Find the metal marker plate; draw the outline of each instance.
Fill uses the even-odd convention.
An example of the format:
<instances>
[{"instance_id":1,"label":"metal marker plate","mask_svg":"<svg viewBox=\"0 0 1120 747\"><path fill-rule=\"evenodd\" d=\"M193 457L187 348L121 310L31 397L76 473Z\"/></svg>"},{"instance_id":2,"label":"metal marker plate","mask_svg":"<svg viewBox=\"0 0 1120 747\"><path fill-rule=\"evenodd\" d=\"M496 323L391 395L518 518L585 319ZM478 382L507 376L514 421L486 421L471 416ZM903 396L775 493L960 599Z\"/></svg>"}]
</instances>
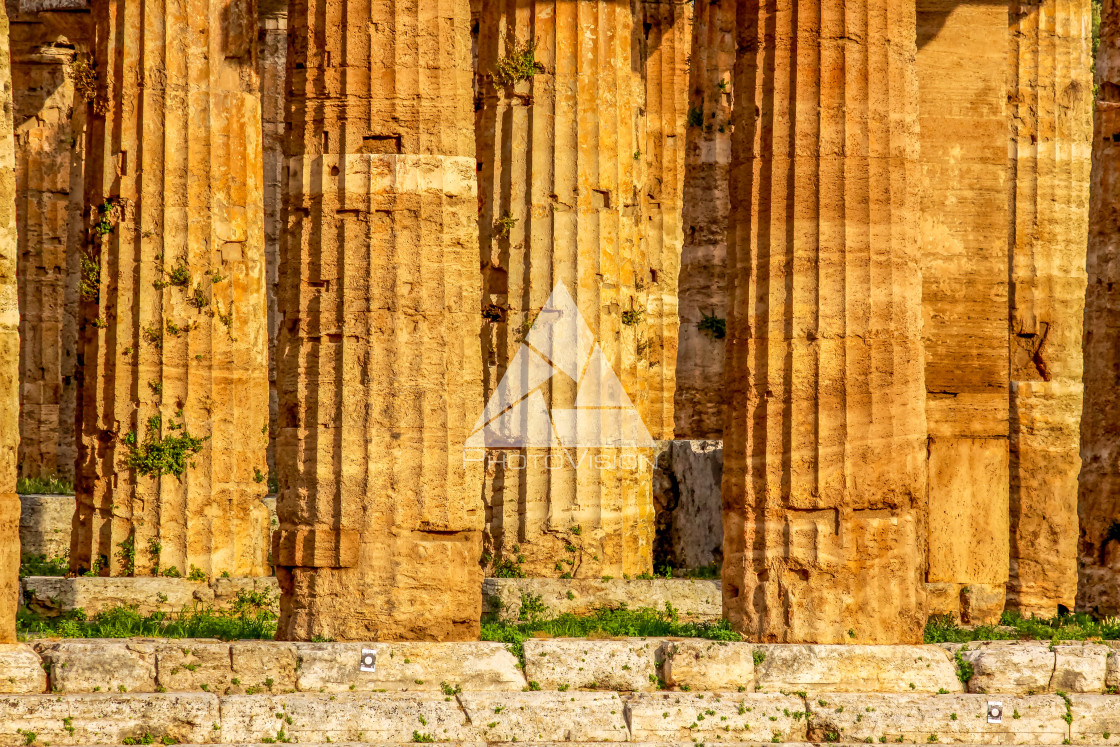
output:
<instances>
[{"instance_id":1,"label":"metal marker plate","mask_svg":"<svg viewBox=\"0 0 1120 747\"><path fill-rule=\"evenodd\" d=\"M360 671L365 672L375 672L376 668L376 663L377 651L369 649L362 649L360 665Z\"/></svg>"},{"instance_id":2,"label":"metal marker plate","mask_svg":"<svg viewBox=\"0 0 1120 747\"><path fill-rule=\"evenodd\" d=\"M987 704L987 723L992 724L1002 724L1003 706L1002 702L988 701Z\"/></svg>"}]
</instances>

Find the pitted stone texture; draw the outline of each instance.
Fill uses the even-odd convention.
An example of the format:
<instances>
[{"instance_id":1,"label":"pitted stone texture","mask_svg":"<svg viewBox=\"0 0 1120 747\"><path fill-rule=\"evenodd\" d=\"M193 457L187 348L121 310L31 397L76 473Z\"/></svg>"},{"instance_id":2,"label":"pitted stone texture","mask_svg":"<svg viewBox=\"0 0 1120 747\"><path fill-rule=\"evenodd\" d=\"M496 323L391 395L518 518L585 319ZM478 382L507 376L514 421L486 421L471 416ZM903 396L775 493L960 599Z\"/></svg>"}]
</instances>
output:
<instances>
[{"instance_id":1,"label":"pitted stone texture","mask_svg":"<svg viewBox=\"0 0 1120 747\"><path fill-rule=\"evenodd\" d=\"M657 530L658 556L674 568L693 569L711 565L721 560L723 537L721 491L723 453L721 441L677 441L659 442L654 479L654 500L657 513Z\"/></svg>"},{"instance_id":2,"label":"pitted stone texture","mask_svg":"<svg viewBox=\"0 0 1120 747\"><path fill-rule=\"evenodd\" d=\"M477 731L470 725L455 699L443 696L402 693L358 694L349 693L331 694L296 693L283 696L235 695L221 697L221 742L259 742L263 737L281 741L280 732L292 741L309 742L316 741L405 742L414 741L414 733L430 736L434 741L479 741Z\"/></svg>"},{"instance_id":3,"label":"pitted stone texture","mask_svg":"<svg viewBox=\"0 0 1120 747\"><path fill-rule=\"evenodd\" d=\"M968 690L972 693L1006 693L1024 695L1047 693L1054 670L1055 656L1047 645L1021 644L1014 642L984 642L979 644L968 644L960 653L962 659L973 666L973 674L968 683Z\"/></svg>"},{"instance_id":4,"label":"pitted stone texture","mask_svg":"<svg viewBox=\"0 0 1120 747\"><path fill-rule=\"evenodd\" d=\"M726 349L723 499L723 607L731 626L753 640L793 643L919 643L926 623L927 477L926 391L923 370L918 101L914 2L848 0L839 14L826 4L780 0L775 4L739 2L727 273L730 286ZM820 48L822 61L807 65L801 50ZM788 19L813 16L811 24ZM856 19L876 17L864 27ZM859 68L855 76L835 72Z\"/></svg>"},{"instance_id":5,"label":"pitted stone texture","mask_svg":"<svg viewBox=\"0 0 1120 747\"><path fill-rule=\"evenodd\" d=\"M20 505L18 497L15 493L0 493L0 643L15 643L17 639L16 626L16 614L20 599L19 571L20 567L18 532ZM0 441L0 469L2 469L3 445ZM0 423L0 438L3 438L3 427ZM4 375L0 369L0 386ZM0 36L0 47L4 38Z\"/></svg>"},{"instance_id":6,"label":"pitted stone texture","mask_svg":"<svg viewBox=\"0 0 1120 747\"><path fill-rule=\"evenodd\" d=\"M271 598L273 611L277 609L278 600L276 579L272 577L260 577L216 579L208 583L176 578L139 576L135 577L79 577L70 578L56 577L30 577L22 579L23 594L29 606L35 611L51 614L81 609L89 616L121 606L134 607L142 614L157 612L176 613L196 603L207 606L228 607L235 601L239 590L263 592Z\"/></svg>"},{"instance_id":7,"label":"pitted stone texture","mask_svg":"<svg viewBox=\"0 0 1120 747\"><path fill-rule=\"evenodd\" d=\"M520 614L522 595L540 596L549 616L564 614L587 614L598 608L618 608L625 605L631 609L648 608L662 610L670 603L683 620L714 621L722 618L720 582L716 580L666 579L638 580L613 579L607 580L523 578L487 578L483 584L483 595L488 611L507 621L516 621Z\"/></svg>"},{"instance_id":8,"label":"pitted stone texture","mask_svg":"<svg viewBox=\"0 0 1120 747\"><path fill-rule=\"evenodd\" d=\"M296 643L298 687L301 692L345 692L351 690L366 692L378 690L441 691L445 683L452 688L460 687L464 690L520 690L527 685L517 660L504 644L485 642L413 643ZM371 649L377 652L375 672L363 672L359 670L362 649Z\"/></svg>"},{"instance_id":9,"label":"pitted stone texture","mask_svg":"<svg viewBox=\"0 0 1120 747\"><path fill-rule=\"evenodd\" d=\"M51 692L64 693L121 693L125 692L152 693L156 687L156 642L148 640L126 641L98 639L76 639L35 644L38 652L49 672Z\"/></svg>"},{"instance_id":10,"label":"pitted stone texture","mask_svg":"<svg viewBox=\"0 0 1120 747\"><path fill-rule=\"evenodd\" d=\"M1024 698L1003 696L996 698L980 695L833 694L823 693L809 699L810 720L809 739L815 741L887 742L924 743L928 742L998 744L1061 744L1068 736L1068 727L1063 718L1067 711L1063 699L1053 695ZM987 702L994 698L1003 704L1002 724L987 723Z\"/></svg>"},{"instance_id":11,"label":"pitted stone texture","mask_svg":"<svg viewBox=\"0 0 1120 747\"><path fill-rule=\"evenodd\" d=\"M808 718L805 709L805 701L798 697L781 695L723 693L650 693L636 694L626 702L632 739L636 741L742 741L755 740L769 742L806 740Z\"/></svg>"},{"instance_id":12,"label":"pitted stone texture","mask_svg":"<svg viewBox=\"0 0 1120 747\"><path fill-rule=\"evenodd\" d=\"M230 656L232 664L232 674L240 681L236 684L246 692L252 692L251 688L261 691L284 692L295 689L297 685L298 656L295 645L271 641L241 641L230 644Z\"/></svg>"},{"instance_id":13,"label":"pitted stone texture","mask_svg":"<svg viewBox=\"0 0 1120 747\"><path fill-rule=\"evenodd\" d=\"M230 655L230 645L226 643L199 641L173 641L156 647L157 684L168 691L207 691L219 694L227 693L231 689L233 676Z\"/></svg>"},{"instance_id":14,"label":"pitted stone texture","mask_svg":"<svg viewBox=\"0 0 1120 747\"><path fill-rule=\"evenodd\" d=\"M754 655L754 645L745 643L698 640L684 640L667 643L663 670L666 684L671 687L687 688L698 691L754 691L755 674Z\"/></svg>"},{"instance_id":15,"label":"pitted stone texture","mask_svg":"<svg viewBox=\"0 0 1120 747\"><path fill-rule=\"evenodd\" d=\"M560 688L634 691L657 690L656 654L662 643L657 639L630 639L618 641L577 639L525 640L525 679L538 683L543 690L555 690Z\"/></svg>"},{"instance_id":16,"label":"pitted stone texture","mask_svg":"<svg viewBox=\"0 0 1120 747\"><path fill-rule=\"evenodd\" d=\"M1120 653L1114 650L1108 654L1106 661L1105 688L1110 692L1115 692L1120 689Z\"/></svg>"},{"instance_id":17,"label":"pitted stone texture","mask_svg":"<svg viewBox=\"0 0 1120 747\"><path fill-rule=\"evenodd\" d=\"M0 644L0 694L13 694L44 693L47 689L47 675L43 668L41 659L28 644Z\"/></svg>"},{"instance_id":18,"label":"pitted stone texture","mask_svg":"<svg viewBox=\"0 0 1120 747\"><path fill-rule=\"evenodd\" d=\"M1120 698L1114 695L1084 694L1075 694L1070 696L1070 712L1072 719L1070 726L1070 743L1076 745L1090 744L1094 745L1109 744L1120 744Z\"/></svg>"},{"instance_id":19,"label":"pitted stone texture","mask_svg":"<svg viewBox=\"0 0 1120 747\"><path fill-rule=\"evenodd\" d=\"M74 495L20 495L21 509L19 531L21 557L26 558L41 555L49 559L56 558L65 558L69 555L71 525L76 504Z\"/></svg>"},{"instance_id":20,"label":"pitted stone texture","mask_svg":"<svg viewBox=\"0 0 1120 747\"><path fill-rule=\"evenodd\" d=\"M221 720L217 696L203 693L193 694L105 694L0 696L0 746L27 745L26 732L34 732L36 744L77 745L120 745L127 739L137 743L146 736L151 736L158 745L165 737L171 743L212 743L218 734L212 727Z\"/></svg>"},{"instance_id":21,"label":"pitted stone texture","mask_svg":"<svg viewBox=\"0 0 1120 747\"><path fill-rule=\"evenodd\" d=\"M509 693L464 693L458 697L471 722L487 742L626 742L630 735L624 713L624 704L617 693L567 692L540 692Z\"/></svg>"},{"instance_id":22,"label":"pitted stone texture","mask_svg":"<svg viewBox=\"0 0 1120 747\"><path fill-rule=\"evenodd\" d=\"M1099 693L1104 690L1107 670L1107 658L1110 653L1110 648L1104 645L1088 644L1075 644L1054 646L1055 662L1054 672L1049 687L1049 692L1088 693Z\"/></svg>"},{"instance_id":23,"label":"pitted stone texture","mask_svg":"<svg viewBox=\"0 0 1120 747\"><path fill-rule=\"evenodd\" d=\"M956 674L955 666L945 651L935 646L807 645L755 645L759 661L755 668L756 684L762 692L796 691L836 692L936 693L940 691L962 692L963 688Z\"/></svg>"}]
</instances>

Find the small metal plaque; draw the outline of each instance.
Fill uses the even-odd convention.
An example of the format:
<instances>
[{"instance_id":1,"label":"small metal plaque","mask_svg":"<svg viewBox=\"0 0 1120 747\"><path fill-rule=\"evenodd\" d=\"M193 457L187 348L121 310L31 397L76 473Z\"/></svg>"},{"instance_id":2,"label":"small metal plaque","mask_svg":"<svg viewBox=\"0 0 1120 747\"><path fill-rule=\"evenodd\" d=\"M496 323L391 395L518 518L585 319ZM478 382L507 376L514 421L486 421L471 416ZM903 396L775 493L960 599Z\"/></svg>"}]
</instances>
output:
<instances>
[{"instance_id":1,"label":"small metal plaque","mask_svg":"<svg viewBox=\"0 0 1120 747\"><path fill-rule=\"evenodd\" d=\"M987 704L987 723L994 724L998 724L1002 723L1003 707L1002 702L988 701Z\"/></svg>"},{"instance_id":2,"label":"small metal plaque","mask_svg":"<svg viewBox=\"0 0 1120 747\"><path fill-rule=\"evenodd\" d=\"M376 666L376 660L377 654L376 650L366 649L362 649L360 665L360 671L365 672L375 672Z\"/></svg>"}]
</instances>

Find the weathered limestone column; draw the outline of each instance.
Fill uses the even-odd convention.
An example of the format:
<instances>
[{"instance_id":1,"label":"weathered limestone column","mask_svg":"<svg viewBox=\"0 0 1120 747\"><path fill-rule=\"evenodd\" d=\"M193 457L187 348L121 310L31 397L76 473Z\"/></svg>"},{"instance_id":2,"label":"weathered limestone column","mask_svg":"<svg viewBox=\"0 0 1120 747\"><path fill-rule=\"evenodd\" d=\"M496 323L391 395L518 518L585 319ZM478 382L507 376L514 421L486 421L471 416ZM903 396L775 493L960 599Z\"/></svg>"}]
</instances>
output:
<instances>
[{"instance_id":1,"label":"weathered limestone column","mask_svg":"<svg viewBox=\"0 0 1120 747\"><path fill-rule=\"evenodd\" d=\"M257 77L255 4L238 0L196 0L172 6L114 0L93 0L96 93L90 104L87 235L80 282L83 309L79 366L79 464L71 565L76 572L93 567L111 575L263 575L267 564L268 513L260 499L265 494L268 411L267 348L261 170L261 116Z\"/></svg>"},{"instance_id":2,"label":"weathered limestone column","mask_svg":"<svg viewBox=\"0 0 1120 747\"><path fill-rule=\"evenodd\" d=\"M981 2L918 0L917 31L922 176L923 180L921 225L926 404L929 439L929 584L931 612L965 616L970 623L996 623L1003 611L1008 569L1008 350L1007 345L1008 221L1006 60L1007 52L1007 7Z\"/></svg>"},{"instance_id":3,"label":"weathered limestone column","mask_svg":"<svg viewBox=\"0 0 1120 747\"><path fill-rule=\"evenodd\" d=\"M20 502L16 493L16 469L19 439L19 317L16 276L17 235L15 205L15 154L13 120L13 96L9 47L9 22L4 8L0 6L0 643L14 643L16 639L15 619L18 602L18 575L20 560L19 524Z\"/></svg>"},{"instance_id":4,"label":"weathered limestone column","mask_svg":"<svg viewBox=\"0 0 1120 747\"><path fill-rule=\"evenodd\" d=\"M726 233L729 208L728 173L731 156L732 70L735 58L735 3L696 0L689 72L689 107L687 117L683 210L684 238L679 279L679 331L674 410L676 438L685 439L718 439L722 437L724 393L723 382L726 311L725 265L727 256Z\"/></svg>"},{"instance_id":5,"label":"weathered limestone column","mask_svg":"<svg viewBox=\"0 0 1120 747\"><path fill-rule=\"evenodd\" d=\"M739 0L728 270L730 289L727 370L728 408L725 422L723 599L725 616L754 641L896 643L920 641L925 623L926 517L926 428L921 336L918 126L914 4L899 0L850 0L842 8L782 0L775 5Z\"/></svg>"},{"instance_id":6,"label":"weathered limestone column","mask_svg":"<svg viewBox=\"0 0 1120 747\"><path fill-rule=\"evenodd\" d=\"M482 406L477 184L472 123L471 58L468 0L403 2L295 0L289 5L286 238L281 250L279 359L280 421L277 448L280 488L274 551L282 593L279 639L477 639L481 609L482 464L465 460L463 445Z\"/></svg>"},{"instance_id":7,"label":"weathered limestone column","mask_svg":"<svg viewBox=\"0 0 1120 747\"><path fill-rule=\"evenodd\" d=\"M688 59L691 51L692 9L690 3L679 0L641 0L645 93L645 128L641 150L646 171L642 206L649 263L648 277L637 282L646 282L647 313L645 338L638 340L639 350L648 367L645 378L648 395L647 426L654 439L673 439L674 416L673 412L678 331L678 280L683 240L681 217L682 211L686 122L688 106Z\"/></svg>"},{"instance_id":8,"label":"weathered limestone column","mask_svg":"<svg viewBox=\"0 0 1120 747\"><path fill-rule=\"evenodd\" d=\"M1096 57L1096 96L1091 175L1084 350L1084 412L1081 423L1081 469L1078 504L1079 523L1077 609L1112 616L1120 614L1120 344L1120 147L1120 6L1113 0L1106 0L1101 8L1100 41Z\"/></svg>"},{"instance_id":9,"label":"weathered limestone column","mask_svg":"<svg viewBox=\"0 0 1120 747\"><path fill-rule=\"evenodd\" d=\"M77 279L81 238L71 225L83 214L82 167L86 107L80 90L88 55L74 49L86 47L88 13L41 13L12 24L12 75L15 97L17 216L19 249L17 265L19 284L21 339L20 364L20 474L24 477L58 476L72 482L76 455L76 440L74 430L76 391L74 379L77 347Z\"/></svg>"},{"instance_id":10,"label":"weathered limestone column","mask_svg":"<svg viewBox=\"0 0 1120 747\"><path fill-rule=\"evenodd\" d=\"M493 401L519 400L530 390L539 390L538 407L518 426L546 437L542 445L488 451L486 551L498 573L503 569L529 576L589 577L635 575L652 571L652 448L565 447L559 437L551 447L547 437L557 432L556 411L579 409L581 394L616 411L604 415L604 436L616 436L617 413L638 411L648 423L650 411L647 349L654 328L646 314L653 263L644 239L640 106L643 96L635 12L629 4L603 0L581 2L484 0L481 10L478 61L481 101L476 123L481 200L480 237L483 267L483 340L486 394ZM587 340L562 334L548 341L546 330L565 316L552 311L537 318L561 282L587 326ZM598 413L581 414L580 428L596 420ZM491 423L484 432L501 435ZM616 375L621 387L605 383ZM542 364L543 374L526 361Z\"/></svg>"},{"instance_id":11,"label":"weathered limestone column","mask_svg":"<svg viewBox=\"0 0 1120 747\"><path fill-rule=\"evenodd\" d=\"M1010 316L1010 512L1011 554L1007 606L1024 614L1055 615L1060 605L1073 608L1077 582L1077 510L1080 422L1082 402L1082 339L1093 92L1090 78L1091 12L1089 0L1012 4L1009 95L1011 131L1012 214Z\"/></svg>"}]
</instances>

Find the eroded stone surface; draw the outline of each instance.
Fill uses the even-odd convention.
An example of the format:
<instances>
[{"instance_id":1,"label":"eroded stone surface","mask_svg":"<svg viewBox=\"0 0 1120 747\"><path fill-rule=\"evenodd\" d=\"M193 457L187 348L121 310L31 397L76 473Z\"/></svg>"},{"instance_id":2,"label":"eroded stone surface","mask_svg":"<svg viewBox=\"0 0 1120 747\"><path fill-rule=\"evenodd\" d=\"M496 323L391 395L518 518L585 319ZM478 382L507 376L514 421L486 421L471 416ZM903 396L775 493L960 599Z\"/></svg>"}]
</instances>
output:
<instances>
[{"instance_id":1,"label":"eroded stone surface","mask_svg":"<svg viewBox=\"0 0 1120 747\"><path fill-rule=\"evenodd\" d=\"M44 693L47 689L47 676L42 666L40 658L30 646L25 644L0 644L0 694Z\"/></svg>"},{"instance_id":2,"label":"eroded stone surface","mask_svg":"<svg viewBox=\"0 0 1120 747\"><path fill-rule=\"evenodd\" d=\"M1115 696L1079 694L1070 696L1070 712L1072 719L1070 726L1070 743L1075 744L1120 744L1120 699Z\"/></svg>"},{"instance_id":3,"label":"eroded stone surface","mask_svg":"<svg viewBox=\"0 0 1120 747\"><path fill-rule=\"evenodd\" d=\"M591 579L487 578L483 585L483 594L488 610L506 620L517 620L520 614L523 593L538 597L550 616L567 613L580 615L588 613L597 608L618 608L625 605L632 609L649 608L664 610L669 603L683 619L715 621L721 617L720 581L710 580L674 579L630 580L622 579L598 580Z\"/></svg>"},{"instance_id":4,"label":"eroded stone surface","mask_svg":"<svg viewBox=\"0 0 1120 747\"><path fill-rule=\"evenodd\" d=\"M809 739L813 741L892 742L899 741L913 743L1052 744L1061 744L1068 737L1068 727L1062 717L1066 714L1065 700L1057 696L1001 697L1003 713L1002 723L990 724L986 719L989 697L981 695L822 694L817 698L809 699L810 723Z\"/></svg>"},{"instance_id":5,"label":"eroded stone surface","mask_svg":"<svg viewBox=\"0 0 1120 747\"><path fill-rule=\"evenodd\" d=\"M1088 644L1075 644L1054 646L1055 662L1054 672L1049 685L1049 692L1092 693L1101 693L1105 687L1107 660L1110 650L1108 646Z\"/></svg>"},{"instance_id":6,"label":"eroded stone surface","mask_svg":"<svg viewBox=\"0 0 1120 747\"><path fill-rule=\"evenodd\" d=\"M754 645L745 643L712 641L704 640L684 640L667 643L663 668L665 681L668 686L701 691L754 691L755 676Z\"/></svg>"},{"instance_id":7,"label":"eroded stone surface","mask_svg":"<svg viewBox=\"0 0 1120 747\"><path fill-rule=\"evenodd\" d=\"M978 644L969 644L960 654L963 660L971 664L974 672L968 683L969 693L1010 693L1024 695L1047 693L1054 670L1055 656L1046 645L1021 645L1011 642L986 642Z\"/></svg>"},{"instance_id":8,"label":"eroded stone surface","mask_svg":"<svg viewBox=\"0 0 1120 747\"><path fill-rule=\"evenodd\" d=\"M589 689L631 691L657 690L657 653L662 643L654 639L631 639L618 641L574 639L525 640L525 679L537 682L544 690L569 689Z\"/></svg>"},{"instance_id":9,"label":"eroded stone surface","mask_svg":"<svg viewBox=\"0 0 1120 747\"><path fill-rule=\"evenodd\" d=\"M657 512L656 557L676 569L695 569L720 563L723 539L721 489L723 460L722 441L684 441L659 442L656 470L654 474L654 500Z\"/></svg>"},{"instance_id":10,"label":"eroded stone surface","mask_svg":"<svg viewBox=\"0 0 1120 747\"><path fill-rule=\"evenodd\" d=\"M545 742L549 741L572 742L623 742L628 740L630 734L624 714L624 704L617 693L571 692L541 692L508 693L464 693L459 698L471 721L487 742Z\"/></svg>"},{"instance_id":11,"label":"eroded stone surface","mask_svg":"<svg viewBox=\"0 0 1120 747\"><path fill-rule=\"evenodd\" d=\"M32 732L40 744L120 745L127 739L137 743L148 735L157 743L166 738L169 743L212 743L218 733L212 728L220 719L218 699L212 694L109 694L0 696L0 746L27 745L26 733Z\"/></svg>"},{"instance_id":12,"label":"eroded stone surface","mask_svg":"<svg viewBox=\"0 0 1120 747\"><path fill-rule=\"evenodd\" d=\"M935 646L806 645L756 645L758 663L755 667L756 684L764 693L780 691L934 693L942 691L961 692L962 688L953 663L943 650Z\"/></svg>"},{"instance_id":13,"label":"eroded stone surface","mask_svg":"<svg viewBox=\"0 0 1120 747\"><path fill-rule=\"evenodd\" d=\"M151 641L114 641L99 639L77 639L35 645L50 676L51 692L70 693L123 693L127 692L150 693L156 690L156 644Z\"/></svg>"},{"instance_id":14,"label":"eroded stone surface","mask_svg":"<svg viewBox=\"0 0 1120 747\"><path fill-rule=\"evenodd\" d=\"M725 693L638 693L626 702L632 738L636 741L736 740L741 741L755 740L763 742L802 741L806 739L808 717L803 699L791 696Z\"/></svg>"},{"instance_id":15,"label":"eroded stone surface","mask_svg":"<svg viewBox=\"0 0 1120 747\"><path fill-rule=\"evenodd\" d=\"M56 558L66 558L70 550L70 530L76 504L74 495L28 495L19 495L21 506L19 526L20 552L22 558L26 558L40 555L49 559Z\"/></svg>"},{"instance_id":16,"label":"eroded stone surface","mask_svg":"<svg viewBox=\"0 0 1120 747\"><path fill-rule=\"evenodd\" d=\"M724 450L724 610L733 627L756 640L797 643L918 643L925 624L927 438L921 337L922 285L917 225L919 214L919 145L914 4L893 0L875 5L849 0L842 14L821 11L819 22L794 29L784 20L795 4L784 0L775 6L739 3L734 125L728 263L729 293ZM829 64L804 65L797 51L805 47L827 49ZM885 21L854 34L850 19L876 13ZM833 66L859 65L859 85L832 73ZM870 142L868 149L840 149L834 140L841 131L848 142Z\"/></svg>"},{"instance_id":17,"label":"eroded stone surface","mask_svg":"<svg viewBox=\"0 0 1120 747\"><path fill-rule=\"evenodd\" d=\"M350 644L328 643L301 643L296 646L298 661L298 689L305 692L330 692L390 690L440 691L446 688L469 690L521 690L527 684L516 659L502 643L362 643ZM363 672L359 670L363 648L376 651L375 672Z\"/></svg>"}]
</instances>

